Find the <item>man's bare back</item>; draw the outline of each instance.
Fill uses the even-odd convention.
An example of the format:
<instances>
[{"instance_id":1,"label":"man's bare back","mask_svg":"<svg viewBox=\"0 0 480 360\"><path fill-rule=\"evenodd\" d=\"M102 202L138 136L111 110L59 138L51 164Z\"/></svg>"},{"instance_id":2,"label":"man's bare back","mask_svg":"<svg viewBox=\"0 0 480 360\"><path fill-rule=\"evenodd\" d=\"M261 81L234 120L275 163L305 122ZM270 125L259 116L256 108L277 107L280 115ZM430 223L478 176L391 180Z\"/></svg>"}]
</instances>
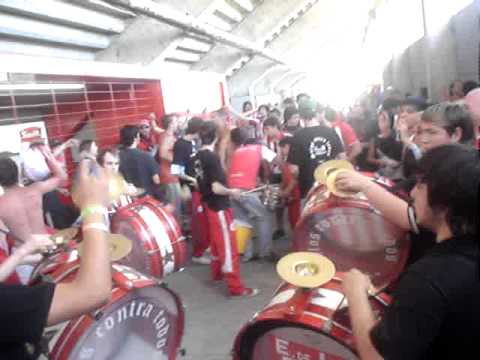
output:
<instances>
[{"instance_id":1,"label":"man's bare back","mask_svg":"<svg viewBox=\"0 0 480 360\"><path fill-rule=\"evenodd\" d=\"M42 199L43 193L36 183L27 187L16 186L8 189L3 196L0 197L0 218L14 237L22 241L29 241L31 234L41 234L46 233L45 225L43 220Z\"/></svg>"},{"instance_id":2,"label":"man's bare back","mask_svg":"<svg viewBox=\"0 0 480 360\"><path fill-rule=\"evenodd\" d=\"M66 180L67 176L65 172L60 165L54 158L49 149L42 149L42 153L46 160L53 175L46 180L37 182L25 187L16 185L4 187L4 193L0 198L0 219L8 229L14 237L21 241L29 241L32 234L42 234L46 233L46 229L43 216L42 200L43 194L55 190L59 186L62 181Z\"/></svg>"}]
</instances>

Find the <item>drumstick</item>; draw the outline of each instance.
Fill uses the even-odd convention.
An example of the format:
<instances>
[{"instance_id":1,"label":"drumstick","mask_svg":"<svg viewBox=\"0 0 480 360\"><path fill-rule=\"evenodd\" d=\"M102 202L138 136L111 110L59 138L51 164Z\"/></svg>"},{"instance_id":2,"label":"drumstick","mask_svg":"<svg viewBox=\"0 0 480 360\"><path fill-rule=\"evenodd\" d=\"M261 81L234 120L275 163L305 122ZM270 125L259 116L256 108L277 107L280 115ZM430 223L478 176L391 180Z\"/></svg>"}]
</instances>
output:
<instances>
[{"instance_id":1,"label":"drumstick","mask_svg":"<svg viewBox=\"0 0 480 360\"><path fill-rule=\"evenodd\" d=\"M333 321L333 317L340 309L345 301L347 295L343 295L343 297L330 318L326 321L322 327L322 330L328 333L330 333L332 329ZM382 291L383 293L383 289L379 289L375 292L372 292L373 287L367 291L368 297L369 298L378 296Z\"/></svg>"},{"instance_id":2,"label":"drumstick","mask_svg":"<svg viewBox=\"0 0 480 360\"><path fill-rule=\"evenodd\" d=\"M242 192L242 195L244 195L260 191L267 187L267 185L263 185L263 186L258 187L254 189Z\"/></svg>"}]
</instances>

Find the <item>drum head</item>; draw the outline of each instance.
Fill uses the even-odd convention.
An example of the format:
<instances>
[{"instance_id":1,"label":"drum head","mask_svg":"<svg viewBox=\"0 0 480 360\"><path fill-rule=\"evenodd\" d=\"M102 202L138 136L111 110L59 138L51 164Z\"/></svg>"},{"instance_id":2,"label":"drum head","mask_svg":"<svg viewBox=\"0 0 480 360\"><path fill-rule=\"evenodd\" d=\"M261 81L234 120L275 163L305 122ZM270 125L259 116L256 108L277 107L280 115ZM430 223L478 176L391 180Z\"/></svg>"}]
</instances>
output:
<instances>
[{"instance_id":1,"label":"drum head","mask_svg":"<svg viewBox=\"0 0 480 360\"><path fill-rule=\"evenodd\" d=\"M103 312L102 316L89 327L78 340L74 341L74 345L67 359L75 360L96 359L139 359L146 360L175 358L180 342L183 331L183 310L176 296L170 291L160 286L152 286L133 290L119 300L109 304Z\"/></svg>"},{"instance_id":2,"label":"drum head","mask_svg":"<svg viewBox=\"0 0 480 360\"><path fill-rule=\"evenodd\" d=\"M371 276L374 285L381 287L395 280L403 269L408 255L410 243L407 234L392 224L386 221L381 215L370 208L364 203L345 200L337 200L326 199L319 202L303 214L294 231L294 251L310 251L320 253L333 261L338 271L343 272L355 268ZM313 196L322 196L321 192Z\"/></svg>"},{"instance_id":3,"label":"drum head","mask_svg":"<svg viewBox=\"0 0 480 360\"><path fill-rule=\"evenodd\" d=\"M259 323L245 334L240 345L240 360L260 360L267 359L271 360L298 359L321 360L326 359L337 360L344 359L353 360L359 359L350 348L336 339L326 334L312 330L299 324L291 324L287 322L275 321L268 321Z\"/></svg>"}]
</instances>

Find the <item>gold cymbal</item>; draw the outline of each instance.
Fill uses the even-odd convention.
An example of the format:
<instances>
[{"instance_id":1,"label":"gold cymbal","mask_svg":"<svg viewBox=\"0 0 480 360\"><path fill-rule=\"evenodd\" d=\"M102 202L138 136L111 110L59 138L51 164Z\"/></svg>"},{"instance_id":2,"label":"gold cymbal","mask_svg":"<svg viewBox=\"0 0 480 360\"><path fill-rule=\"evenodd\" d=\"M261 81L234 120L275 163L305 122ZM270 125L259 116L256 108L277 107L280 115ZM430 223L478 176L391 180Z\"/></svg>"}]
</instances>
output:
<instances>
[{"instance_id":1,"label":"gold cymbal","mask_svg":"<svg viewBox=\"0 0 480 360\"><path fill-rule=\"evenodd\" d=\"M355 194L355 193L339 191L336 187L336 182L337 176L342 172L346 172L351 171L353 170L337 169L336 169L328 173L326 180L326 186L328 190L329 191L335 195L339 197L349 197Z\"/></svg>"},{"instance_id":2,"label":"gold cymbal","mask_svg":"<svg viewBox=\"0 0 480 360\"><path fill-rule=\"evenodd\" d=\"M131 240L120 234L108 234L107 239L109 247L109 255L112 262L118 261L122 259L128 255L131 251L133 246ZM78 249L80 257L83 253L83 243L81 243Z\"/></svg>"},{"instance_id":3,"label":"gold cymbal","mask_svg":"<svg viewBox=\"0 0 480 360\"><path fill-rule=\"evenodd\" d=\"M78 232L78 228L67 228L65 229L57 230L54 234L50 235L50 239L57 245L67 244L68 242L72 240L77 236Z\"/></svg>"},{"instance_id":4,"label":"gold cymbal","mask_svg":"<svg viewBox=\"0 0 480 360\"><path fill-rule=\"evenodd\" d=\"M333 171L337 169L354 170L353 165L349 161L345 160L331 160L323 163L316 168L314 174L315 181L321 184L326 184L327 178L329 174Z\"/></svg>"},{"instance_id":5,"label":"gold cymbal","mask_svg":"<svg viewBox=\"0 0 480 360\"><path fill-rule=\"evenodd\" d=\"M277 272L283 280L295 286L306 288L313 288L318 287L330 281L335 276L335 265L331 260L319 254L311 252L296 252L284 256L277 264Z\"/></svg>"},{"instance_id":6,"label":"gold cymbal","mask_svg":"<svg viewBox=\"0 0 480 360\"><path fill-rule=\"evenodd\" d=\"M109 180L108 184L109 190L109 202L110 204L120 199L121 196L127 193L127 185L123 177L119 174L108 174ZM76 190L78 184L74 184L71 192L73 201L78 207L78 194Z\"/></svg>"}]
</instances>

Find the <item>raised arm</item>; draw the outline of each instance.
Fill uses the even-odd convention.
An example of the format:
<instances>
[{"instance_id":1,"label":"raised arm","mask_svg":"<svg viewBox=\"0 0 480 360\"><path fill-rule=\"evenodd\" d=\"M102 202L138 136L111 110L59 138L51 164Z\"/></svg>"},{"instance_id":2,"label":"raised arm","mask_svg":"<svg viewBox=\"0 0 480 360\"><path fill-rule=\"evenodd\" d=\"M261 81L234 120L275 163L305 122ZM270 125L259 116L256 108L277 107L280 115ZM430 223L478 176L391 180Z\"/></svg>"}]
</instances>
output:
<instances>
[{"instance_id":1,"label":"raised arm","mask_svg":"<svg viewBox=\"0 0 480 360\"><path fill-rule=\"evenodd\" d=\"M379 185L374 182L369 178L357 172L351 171L342 171L337 175L336 182L336 186L338 190L348 192L362 192L368 199L372 206L381 212L386 219L404 230L412 230L410 224L408 217L408 203L402 199L392 194Z\"/></svg>"},{"instance_id":2,"label":"raised arm","mask_svg":"<svg viewBox=\"0 0 480 360\"><path fill-rule=\"evenodd\" d=\"M57 162L50 149L43 147L39 149L44 157L52 173L52 176L46 180L38 182L32 185L37 188L40 192L45 193L52 191L59 187L61 183L67 180L68 176L66 172L61 165Z\"/></svg>"},{"instance_id":3,"label":"raised arm","mask_svg":"<svg viewBox=\"0 0 480 360\"><path fill-rule=\"evenodd\" d=\"M33 235L30 241L24 243L11 255L0 265L0 282L4 282L15 270L17 266L34 262L38 262L41 258L40 252L42 252L46 247L55 245L48 235Z\"/></svg>"},{"instance_id":4,"label":"raised arm","mask_svg":"<svg viewBox=\"0 0 480 360\"><path fill-rule=\"evenodd\" d=\"M108 179L104 169L98 168L96 172L99 176L89 175L89 165L87 161L83 161L80 165L78 192L78 203L82 211L83 251L80 268L73 282L60 284L56 286L48 318L48 325L53 325L91 311L105 304L109 299L111 288L111 268L107 240L106 242L107 228L103 215L106 210L105 206L108 202Z\"/></svg>"}]
</instances>

